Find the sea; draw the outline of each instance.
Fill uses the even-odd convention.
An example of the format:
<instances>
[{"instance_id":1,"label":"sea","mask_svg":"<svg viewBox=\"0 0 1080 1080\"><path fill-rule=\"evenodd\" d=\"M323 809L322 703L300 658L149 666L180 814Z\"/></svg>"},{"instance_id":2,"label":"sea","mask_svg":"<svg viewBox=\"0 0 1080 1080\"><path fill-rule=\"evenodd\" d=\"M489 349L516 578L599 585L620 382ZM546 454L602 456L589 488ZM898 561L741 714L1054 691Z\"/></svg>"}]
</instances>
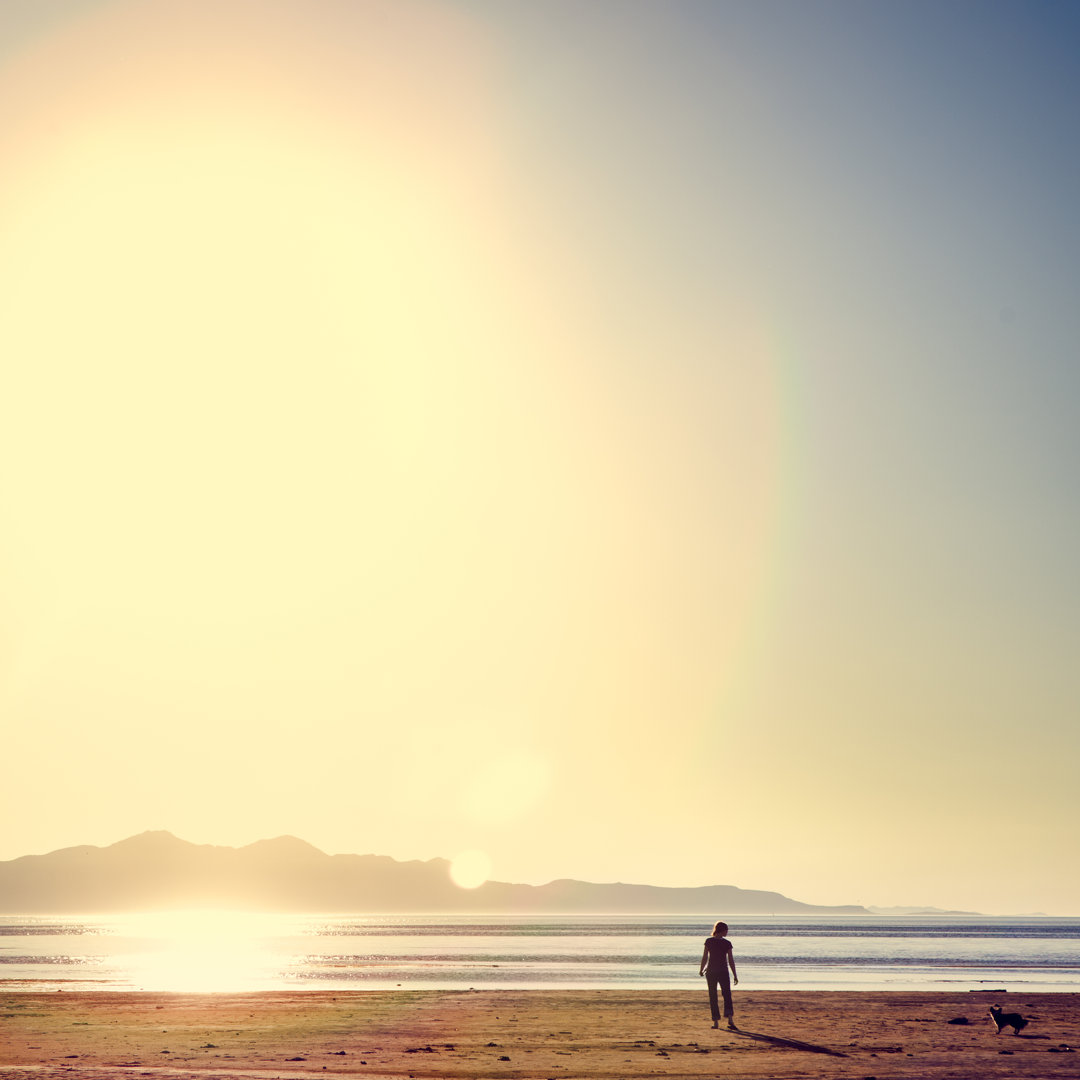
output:
<instances>
[{"instance_id":1,"label":"sea","mask_svg":"<svg viewBox=\"0 0 1080 1080\"><path fill-rule=\"evenodd\" d=\"M612 989L679 990L700 988L699 963L711 920L698 916L290 916L216 911L186 911L103 917L0 917L0 991L130 991L223 992L394 989ZM1080 919L917 916L730 917L728 921L738 967L739 990L1080 991Z\"/></svg>"}]
</instances>

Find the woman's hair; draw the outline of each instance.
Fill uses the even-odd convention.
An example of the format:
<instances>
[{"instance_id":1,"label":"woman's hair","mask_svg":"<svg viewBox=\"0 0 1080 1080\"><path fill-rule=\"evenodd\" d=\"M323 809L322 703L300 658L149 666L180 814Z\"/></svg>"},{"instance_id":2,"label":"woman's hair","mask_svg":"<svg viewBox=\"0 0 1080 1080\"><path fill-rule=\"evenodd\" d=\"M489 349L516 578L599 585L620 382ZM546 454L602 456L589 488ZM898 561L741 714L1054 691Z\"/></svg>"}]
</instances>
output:
<instances>
[{"instance_id":1,"label":"woman's hair","mask_svg":"<svg viewBox=\"0 0 1080 1080\"><path fill-rule=\"evenodd\" d=\"M728 925L721 921L716 923L715 924L713 930L713 936L726 936L728 932Z\"/></svg>"}]
</instances>

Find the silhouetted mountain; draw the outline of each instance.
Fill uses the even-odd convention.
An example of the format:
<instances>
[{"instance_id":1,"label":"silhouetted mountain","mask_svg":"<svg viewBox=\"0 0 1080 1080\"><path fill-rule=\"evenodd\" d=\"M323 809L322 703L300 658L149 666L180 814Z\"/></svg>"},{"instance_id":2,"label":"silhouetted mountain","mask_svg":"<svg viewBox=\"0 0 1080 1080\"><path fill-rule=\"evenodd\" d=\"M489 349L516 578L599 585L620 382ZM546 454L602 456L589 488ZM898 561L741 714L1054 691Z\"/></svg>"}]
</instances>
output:
<instances>
[{"instance_id":1,"label":"silhouetted mountain","mask_svg":"<svg viewBox=\"0 0 1080 1080\"><path fill-rule=\"evenodd\" d=\"M0 862L0 914L129 912L196 907L255 911L407 913L546 913L739 914L866 914L860 906L828 907L799 903L779 894L721 885L689 888L558 880L539 886L490 881L474 890L464 890L451 883L447 859L400 862L382 855L328 855L297 838L285 836L237 848L191 844L165 832L146 832L104 848L81 846Z\"/></svg>"},{"instance_id":2,"label":"silhouetted mountain","mask_svg":"<svg viewBox=\"0 0 1080 1080\"><path fill-rule=\"evenodd\" d=\"M888 907L870 906L867 910L872 914L886 916L901 916L918 915L947 917L970 916L976 916L981 913L963 910L942 909L934 907L902 906L892 906Z\"/></svg>"}]
</instances>

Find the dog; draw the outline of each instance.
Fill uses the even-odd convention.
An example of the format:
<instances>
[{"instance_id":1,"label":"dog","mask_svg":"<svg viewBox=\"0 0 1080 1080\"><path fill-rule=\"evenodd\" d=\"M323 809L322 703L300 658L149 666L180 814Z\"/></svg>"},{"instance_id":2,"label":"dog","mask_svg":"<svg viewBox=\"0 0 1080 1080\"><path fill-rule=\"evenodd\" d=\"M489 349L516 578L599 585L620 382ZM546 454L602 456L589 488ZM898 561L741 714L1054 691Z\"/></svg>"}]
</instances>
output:
<instances>
[{"instance_id":1,"label":"dog","mask_svg":"<svg viewBox=\"0 0 1080 1080\"><path fill-rule=\"evenodd\" d=\"M996 1034L1000 1034L1001 1030L1006 1027L1012 1027L1016 1036L1029 1022L1017 1013L1004 1013L999 1006L995 1005L990 1007L989 1013L996 1028Z\"/></svg>"}]
</instances>

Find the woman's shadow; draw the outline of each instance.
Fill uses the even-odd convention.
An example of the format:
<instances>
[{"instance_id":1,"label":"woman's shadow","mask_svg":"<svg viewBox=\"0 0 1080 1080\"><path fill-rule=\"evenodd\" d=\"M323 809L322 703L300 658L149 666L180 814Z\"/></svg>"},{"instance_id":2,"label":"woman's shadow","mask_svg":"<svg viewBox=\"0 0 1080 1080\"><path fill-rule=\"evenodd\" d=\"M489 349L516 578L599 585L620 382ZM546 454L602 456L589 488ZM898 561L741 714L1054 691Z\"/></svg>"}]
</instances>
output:
<instances>
[{"instance_id":1,"label":"woman's shadow","mask_svg":"<svg viewBox=\"0 0 1080 1080\"><path fill-rule=\"evenodd\" d=\"M848 1057L843 1052L829 1048L796 1040L747 1031L740 1028L729 1029L732 1034L756 1041L764 1042L777 1047L791 1049L840 1057Z\"/></svg>"}]
</instances>

